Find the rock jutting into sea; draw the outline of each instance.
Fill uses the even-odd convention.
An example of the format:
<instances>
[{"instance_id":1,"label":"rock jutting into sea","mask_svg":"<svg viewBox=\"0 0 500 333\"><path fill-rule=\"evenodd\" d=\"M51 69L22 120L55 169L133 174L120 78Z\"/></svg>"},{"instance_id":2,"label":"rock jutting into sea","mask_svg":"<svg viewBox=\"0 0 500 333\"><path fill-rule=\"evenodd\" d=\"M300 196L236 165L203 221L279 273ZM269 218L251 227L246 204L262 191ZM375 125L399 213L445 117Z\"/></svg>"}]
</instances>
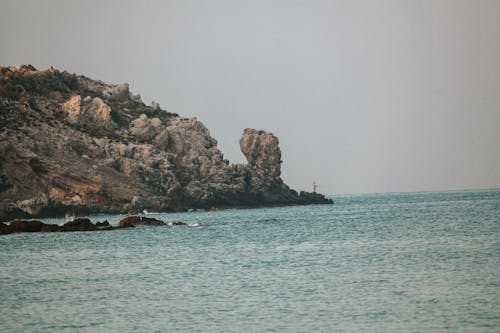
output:
<instances>
[{"instance_id":1,"label":"rock jutting into sea","mask_svg":"<svg viewBox=\"0 0 500 333\"><path fill-rule=\"evenodd\" d=\"M183 226L188 225L184 222L180 221L173 221L168 224L158 219L139 216L128 216L119 222L117 226L111 226L108 221L92 223L90 219L84 218L77 218L62 225L52 224L47 224L37 220L24 220L16 219L12 221L8 225L0 222L0 235L15 233L51 232L65 232L88 231L104 231L121 229L126 228L133 228L137 226Z\"/></svg>"},{"instance_id":2,"label":"rock jutting into sea","mask_svg":"<svg viewBox=\"0 0 500 333\"><path fill-rule=\"evenodd\" d=\"M141 96L130 93L128 84L113 85L55 69L37 70L31 65L18 67L0 67L0 220L6 221L15 218L62 216L69 211L80 215L92 213L123 213L131 211L179 211L195 209L311 204L332 204L331 200L318 193L297 192L289 188L281 178L281 153L278 139L273 134L253 129L244 129L239 145L247 160L248 164L230 164L217 147L217 142L202 123L195 118L188 119L161 109L159 102L147 107L141 100Z\"/></svg>"}]
</instances>

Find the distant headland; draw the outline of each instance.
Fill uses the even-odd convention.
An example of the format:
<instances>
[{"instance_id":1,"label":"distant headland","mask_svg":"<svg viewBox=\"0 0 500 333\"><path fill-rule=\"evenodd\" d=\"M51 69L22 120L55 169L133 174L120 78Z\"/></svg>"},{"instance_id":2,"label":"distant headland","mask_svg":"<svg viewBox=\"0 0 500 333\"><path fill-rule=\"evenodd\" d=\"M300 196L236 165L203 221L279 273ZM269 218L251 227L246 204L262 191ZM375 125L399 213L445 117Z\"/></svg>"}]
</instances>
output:
<instances>
[{"instance_id":1,"label":"distant headland","mask_svg":"<svg viewBox=\"0 0 500 333\"><path fill-rule=\"evenodd\" d=\"M164 110L154 101L150 107L143 103L140 96L130 93L128 84L113 85L56 69L36 70L31 64L18 67L0 67L0 220L35 217L62 216L68 212L79 214L102 213L124 213L132 211L181 211L189 209L200 209L283 205L332 204L331 200L318 193L298 192L288 187L281 178L281 154L278 138L271 133L253 129L245 129L240 140L240 146L248 164L230 164L217 147L217 142L202 123L195 118L188 119Z\"/></svg>"}]
</instances>

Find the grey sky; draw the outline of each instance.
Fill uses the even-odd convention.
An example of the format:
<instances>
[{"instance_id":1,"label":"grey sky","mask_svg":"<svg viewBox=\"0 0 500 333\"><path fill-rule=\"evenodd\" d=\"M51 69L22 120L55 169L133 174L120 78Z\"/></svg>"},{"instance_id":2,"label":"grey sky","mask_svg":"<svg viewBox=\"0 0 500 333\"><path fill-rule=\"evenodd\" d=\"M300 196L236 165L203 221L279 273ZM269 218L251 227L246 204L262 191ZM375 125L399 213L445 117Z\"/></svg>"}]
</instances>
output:
<instances>
[{"instance_id":1,"label":"grey sky","mask_svg":"<svg viewBox=\"0 0 500 333\"><path fill-rule=\"evenodd\" d=\"M314 179L323 193L348 193L500 187L500 1L471 0L317 1L268 0L239 1L199 0L160 1L46 0L0 0L0 65L32 64L38 68L56 67L113 83L129 82L133 91L141 94L145 102L158 99L162 107L187 117L197 116L207 126L230 162L243 162L238 142L243 129L249 127L271 131L279 137L283 156L283 178L293 188L310 190Z\"/></svg>"}]
</instances>

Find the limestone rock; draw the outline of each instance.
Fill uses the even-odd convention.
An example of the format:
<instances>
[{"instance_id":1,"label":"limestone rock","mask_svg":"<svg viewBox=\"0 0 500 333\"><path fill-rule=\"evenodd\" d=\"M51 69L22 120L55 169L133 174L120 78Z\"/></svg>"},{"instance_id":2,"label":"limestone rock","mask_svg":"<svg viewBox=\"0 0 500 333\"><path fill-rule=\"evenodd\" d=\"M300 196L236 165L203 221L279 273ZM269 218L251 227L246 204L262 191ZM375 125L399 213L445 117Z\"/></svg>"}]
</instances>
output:
<instances>
[{"instance_id":1,"label":"limestone rock","mask_svg":"<svg viewBox=\"0 0 500 333\"><path fill-rule=\"evenodd\" d=\"M244 131L240 139L240 148L247 160L249 168L255 173L260 180L269 184L275 184L280 183L281 167L281 152L279 146L279 139L270 133L260 130L246 128Z\"/></svg>"},{"instance_id":2,"label":"limestone rock","mask_svg":"<svg viewBox=\"0 0 500 333\"><path fill-rule=\"evenodd\" d=\"M81 107L81 103L82 99L80 95L75 95L62 104L62 108L68 115L69 121L72 123L77 123L79 120L80 116L82 112Z\"/></svg>"},{"instance_id":3,"label":"limestone rock","mask_svg":"<svg viewBox=\"0 0 500 333\"><path fill-rule=\"evenodd\" d=\"M151 118L153 119L148 118L146 114L141 114L138 118L131 122L130 129L130 133L134 135L137 139L143 142L148 142L152 140L159 132L162 124L160 118Z\"/></svg>"},{"instance_id":4,"label":"limestone rock","mask_svg":"<svg viewBox=\"0 0 500 333\"><path fill-rule=\"evenodd\" d=\"M111 109L100 97L94 97L90 102L85 108L85 114L88 120L93 121L99 124L108 125L111 121Z\"/></svg>"},{"instance_id":5,"label":"limestone rock","mask_svg":"<svg viewBox=\"0 0 500 333\"><path fill-rule=\"evenodd\" d=\"M104 127L110 126L112 124L111 115L111 109L100 97L88 98L82 99L80 95L74 95L62 104L62 109L68 114L68 121L75 124L80 123L86 123Z\"/></svg>"}]
</instances>

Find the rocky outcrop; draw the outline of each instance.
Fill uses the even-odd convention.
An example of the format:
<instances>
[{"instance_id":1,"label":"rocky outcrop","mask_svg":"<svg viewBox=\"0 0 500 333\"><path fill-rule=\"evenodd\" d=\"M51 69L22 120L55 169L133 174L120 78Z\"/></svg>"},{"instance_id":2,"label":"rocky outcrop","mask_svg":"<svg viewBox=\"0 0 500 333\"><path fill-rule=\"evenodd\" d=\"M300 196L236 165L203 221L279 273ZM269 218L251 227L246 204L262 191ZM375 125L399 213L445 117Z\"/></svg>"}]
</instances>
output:
<instances>
[{"instance_id":1,"label":"rocky outcrop","mask_svg":"<svg viewBox=\"0 0 500 333\"><path fill-rule=\"evenodd\" d=\"M281 153L278 139L271 133L249 129L244 131L240 141L242 151L248 160L248 164L231 164L226 160L206 127L195 118L187 119L163 110L157 102L147 107L136 94L131 93L127 84L113 85L53 69L39 71L30 66L0 68L0 220L45 216L58 216L70 210L81 215L89 213L123 213L145 209L159 211L177 211L181 210L272 205L332 203L319 194L300 194L286 186L281 178Z\"/></svg>"},{"instance_id":2,"label":"rocky outcrop","mask_svg":"<svg viewBox=\"0 0 500 333\"><path fill-rule=\"evenodd\" d=\"M276 180L279 179L281 172L281 151L279 147L279 139L272 134L261 130L260 131L247 128L244 131L240 140L240 148L248 162L248 166L260 177L264 179L268 178L272 180Z\"/></svg>"},{"instance_id":3,"label":"rocky outcrop","mask_svg":"<svg viewBox=\"0 0 500 333\"><path fill-rule=\"evenodd\" d=\"M279 139L272 134L262 131L246 128L243 133L240 140L240 148L248 162L248 167L252 174L252 186L263 191L269 188L281 186L283 182L280 177L281 173L281 151L279 147Z\"/></svg>"}]
</instances>

